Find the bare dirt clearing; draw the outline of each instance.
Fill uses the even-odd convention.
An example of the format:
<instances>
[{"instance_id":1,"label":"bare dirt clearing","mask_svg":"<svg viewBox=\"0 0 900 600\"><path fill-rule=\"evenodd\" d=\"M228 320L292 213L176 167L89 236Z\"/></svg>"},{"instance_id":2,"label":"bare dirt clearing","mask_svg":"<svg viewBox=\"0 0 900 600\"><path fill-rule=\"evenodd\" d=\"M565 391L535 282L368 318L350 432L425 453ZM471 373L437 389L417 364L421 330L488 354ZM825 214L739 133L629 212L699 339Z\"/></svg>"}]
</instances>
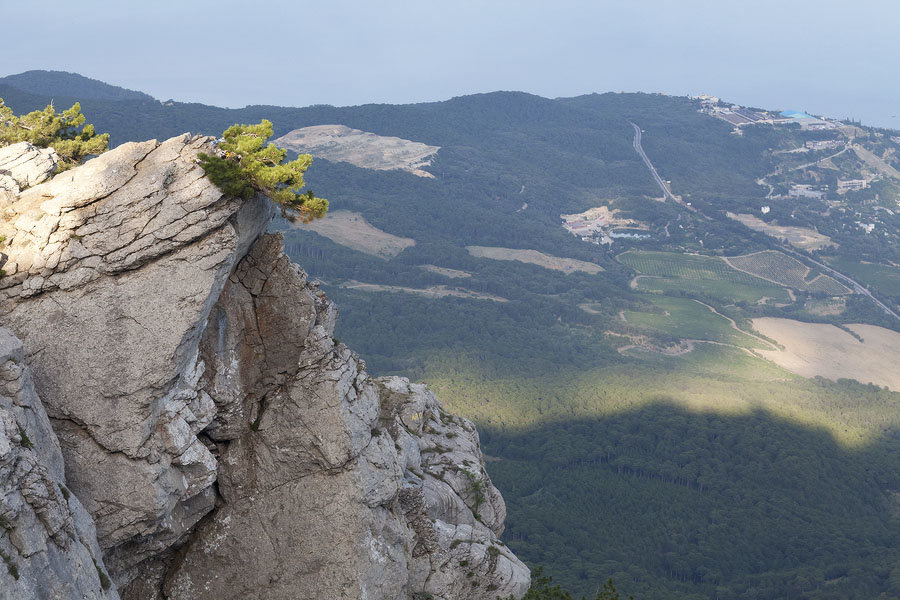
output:
<instances>
[{"instance_id":1,"label":"bare dirt clearing","mask_svg":"<svg viewBox=\"0 0 900 600\"><path fill-rule=\"evenodd\" d=\"M827 246L837 246L829 237L807 228L792 226L781 226L768 223L753 215L747 214L738 214L727 212L728 217L737 221L754 230L779 239L786 239L794 247L807 250L817 250Z\"/></svg>"},{"instance_id":2,"label":"bare dirt clearing","mask_svg":"<svg viewBox=\"0 0 900 600\"><path fill-rule=\"evenodd\" d=\"M650 227L634 219L618 217L616 215L621 212L619 209L611 209L607 206L592 207L582 213L568 214L561 214L560 217L566 224L582 224L585 226L591 226L596 229L607 227L627 227L646 230Z\"/></svg>"},{"instance_id":3,"label":"bare dirt clearing","mask_svg":"<svg viewBox=\"0 0 900 600\"><path fill-rule=\"evenodd\" d=\"M900 179L900 171L899 171L869 150L854 144L853 149L859 158L865 162L876 171L883 175L897 179Z\"/></svg>"},{"instance_id":4,"label":"bare dirt clearing","mask_svg":"<svg viewBox=\"0 0 900 600\"><path fill-rule=\"evenodd\" d=\"M863 338L865 342L860 342L849 333L829 324L805 323L788 319L765 317L753 319L753 325L759 332L784 346L785 350L757 350L757 353L790 371L806 377L822 376L834 380L841 378L852 378L864 383L886 386L895 391L900 391L900 371L897 367L900 362L900 333L872 325L855 324L847 326Z\"/></svg>"},{"instance_id":5,"label":"bare dirt clearing","mask_svg":"<svg viewBox=\"0 0 900 600\"><path fill-rule=\"evenodd\" d=\"M529 249L514 249L495 247L467 246L466 248L472 256L497 260L516 261L535 265L545 268L564 272L568 274L577 271L581 271L591 274L596 274L605 270L598 265L580 260L553 256Z\"/></svg>"},{"instance_id":6,"label":"bare dirt clearing","mask_svg":"<svg viewBox=\"0 0 900 600\"><path fill-rule=\"evenodd\" d=\"M444 285L431 286L427 288L414 288L366 283L350 280L339 285L339 287L370 292L394 292L414 294L432 298L455 297L502 302L509 302L506 298L478 292L462 288L444 286Z\"/></svg>"},{"instance_id":7,"label":"bare dirt clearing","mask_svg":"<svg viewBox=\"0 0 900 600\"><path fill-rule=\"evenodd\" d=\"M633 343L617 347L617 352L621 354L625 354L633 350L637 350L647 352L651 352L668 356L680 356L692 352L695 348L695 342L703 342L700 340L682 340L676 343L665 345L660 344L644 335L625 334L609 331L605 331L605 335L627 339Z\"/></svg>"},{"instance_id":8,"label":"bare dirt clearing","mask_svg":"<svg viewBox=\"0 0 900 600\"><path fill-rule=\"evenodd\" d=\"M602 307L602 305L595 303L582 303L577 306L587 313L597 315L604 314L603 311L597 309L597 307ZM623 321L625 316L621 315L619 316L623 316Z\"/></svg>"},{"instance_id":9,"label":"bare dirt clearing","mask_svg":"<svg viewBox=\"0 0 900 600\"><path fill-rule=\"evenodd\" d=\"M429 264L421 265L420 268L450 278L470 278L472 274L465 271L447 268Z\"/></svg>"},{"instance_id":10,"label":"bare dirt clearing","mask_svg":"<svg viewBox=\"0 0 900 600\"><path fill-rule=\"evenodd\" d=\"M294 224L296 228L315 232L339 244L364 253L386 259L395 257L406 248L415 245L415 240L393 235L376 228L370 224L359 213L339 210L327 214L324 218L305 224L298 222Z\"/></svg>"},{"instance_id":11,"label":"bare dirt clearing","mask_svg":"<svg viewBox=\"0 0 900 600\"><path fill-rule=\"evenodd\" d=\"M377 170L404 170L419 176L433 178L433 175L422 169L431 165L431 159L440 148L396 137L382 136L340 125L321 125L296 129L273 141L277 146L333 161L347 162L359 167Z\"/></svg>"}]
</instances>

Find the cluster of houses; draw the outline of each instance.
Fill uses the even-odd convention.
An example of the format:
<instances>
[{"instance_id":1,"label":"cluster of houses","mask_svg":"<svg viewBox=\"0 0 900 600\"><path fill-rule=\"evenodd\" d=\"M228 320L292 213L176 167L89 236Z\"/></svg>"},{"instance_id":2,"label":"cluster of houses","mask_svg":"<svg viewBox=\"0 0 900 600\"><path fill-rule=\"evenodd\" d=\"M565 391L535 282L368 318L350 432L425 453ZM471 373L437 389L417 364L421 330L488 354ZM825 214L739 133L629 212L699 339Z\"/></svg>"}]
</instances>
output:
<instances>
[{"instance_id":1,"label":"cluster of houses","mask_svg":"<svg viewBox=\"0 0 900 600\"><path fill-rule=\"evenodd\" d=\"M805 148L811 150L818 150L837 149L844 145L843 144L842 140L832 139L830 140L821 140L805 141Z\"/></svg>"},{"instance_id":2,"label":"cluster of houses","mask_svg":"<svg viewBox=\"0 0 900 600\"><path fill-rule=\"evenodd\" d=\"M787 195L794 198L825 199L828 191L828 186L824 185L800 184L792 184ZM837 181L837 194L843 194L849 191L856 191L864 189L869 186L869 181L865 179L839 179Z\"/></svg>"},{"instance_id":3,"label":"cluster of houses","mask_svg":"<svg viewBox=\"0 0 900 600\"><path fill-rule=\"evenodd\" d=\"M789 197L800 198L824 199L827 193L827 186L818 186L807 184L792 184L789 191Z\"/></svg>"},{"instance_id":4,"label":"cluster of houses","mask_svg":"<svg viewBox=\"0 0 900 600\"><path fill-rule=\"evenodd\" d=\"M759 123L775 123L774 117L767 113L754 110L736 105L724 106L720 106L718 102L714 103L701 101L701 107L700 111L725 121L733 125L738 129L744 125Z\"/></svg>"},{"instance_id":5,"label":"cluster of houses","mask_svg":"<svg viewBox=\"0 0 900 600\"><path fill-rule=\"evenodd\" d=\"M771 112L755 110L734 104L724 105L718 97L705 94L688 97L699 102L701 106L700 111L727 122L735 127L735 133L741 134L741 126L760 123L777 124L798 123L802 129L811 131L820 130L836 129L840 126L839 122L816 117L801 111L789 110L776 114ZM812 149L819 149L831 147L826 143L820 147Z\"/></svg>"},{"instance_id":6,"label":"cluster of houses","mask_svg":"<svg viewBox=\"0 0 900 600\"><path fill-rule=\"evenodd\" d=\"M617 210L610 211L606 206L589 209L582 213L560 215L563 227L572 234L584 241L599 245L603 244L612 245L614 239L645 239L650 237L646 230L646 226L633 220L616 217Z\"/></svg>"},{"instance_id":7,"label":"cluster of houses","mask_svg":"<svg viewBox=\"0 0 900 600\"><path fill-rule=\"evenodd\" d=\"M581 215L561 215L563 222L563 227L572 234L584 241L593 243L597 245L604 244L611 245L614 241L603 229L609 225L602 219L596 219L586 220L579 218Z\"/></svg>"},{"instance_id":8,"label":"cluster of houses","mask_svg":"<svg viewBox=\"0 0 900 600\"><path fill-rule=\"evenodd\" d=\"M796 123L804 131L827 131L832 130L846 132L842 123L809 114L801 111L787 110L779 113L757 110L722 102L718 97L704 94L690 98L699 102L701 112L729 123L734 127L733 133L743 135L742 128L747 125L760 124L785 124ZM830 192L840 195L869 188L871 184L871 178L845 178L838 177L836 185L796 183L790 185L786 197L800 199L826 200ZM875 206L875 212L867 216L857 212L855 226L868 235L879 230L879 210L893 216L895 212L883 206ZM847 143L844 139L826 139L805 141L803 147L788 152L840 151ZM845 211L841 201L835 199L828 201L830 208ZM759 208L762 216L771 213L771 207L766 205ZM889 140L900 145L900 136L891 136ZM780 197L770 193L769 198ZM900 207L900 198L896 203Z\"/></svg>"}]
</instances>

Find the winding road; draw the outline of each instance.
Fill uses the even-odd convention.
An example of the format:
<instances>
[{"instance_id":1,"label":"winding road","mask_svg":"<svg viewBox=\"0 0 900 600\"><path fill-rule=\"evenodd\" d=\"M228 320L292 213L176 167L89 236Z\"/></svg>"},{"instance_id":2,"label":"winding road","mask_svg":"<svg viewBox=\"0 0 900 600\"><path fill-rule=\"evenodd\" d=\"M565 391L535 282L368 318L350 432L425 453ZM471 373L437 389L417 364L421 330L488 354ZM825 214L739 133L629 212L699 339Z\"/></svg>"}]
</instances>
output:
<instances>
[{"instance_id":1,"label":"winding road","mask_svg":"<svg viewBox=\"0 0 900 600\"><path fill-rule=\"evenodd\" d=\"M812 258L793 249L782 246L780 249L802 260L812 263L830 275L849 285L853 291L867 297L878 307L888 315L900 320L900 315L873 295L868 289L848 276ZM668 186L662 179L644 151L641 144L642 130L636 123L628 121L634 129L633 147L650 171L653 177L663 192L666 198L675 202L706 219L710 219L710 217L700 212L695 208L673 195ZM836 154L821 160L833 157L847 150L849 146Z\"/></svg>"}]
</instances>

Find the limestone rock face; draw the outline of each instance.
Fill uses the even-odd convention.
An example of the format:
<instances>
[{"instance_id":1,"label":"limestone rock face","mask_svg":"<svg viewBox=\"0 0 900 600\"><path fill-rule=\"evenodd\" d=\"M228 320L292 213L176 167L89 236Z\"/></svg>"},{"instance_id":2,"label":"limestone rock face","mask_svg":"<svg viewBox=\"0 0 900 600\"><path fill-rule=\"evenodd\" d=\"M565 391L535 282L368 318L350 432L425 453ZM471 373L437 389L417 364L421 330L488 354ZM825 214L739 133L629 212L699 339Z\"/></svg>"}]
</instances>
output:
<instances>
[{"instance_id":1,"label":"limestone rock face","mask_svg":"<svg viewBox=\"0 0 900 600\"><path fill-rule=\"evenodd\" d=\"M410 568L410 591L438 599L473 598L522 597L531 582L528 570L498 538L503 529L505 506L501 494L493 485L485 469L476 428L469 420L444 412L438 399L422 384L412 384L404 378L393 377L376 380L381 396L381 422L394 440L400 462L404 470L400 501L407 519L416 532Z\"/></svg>"},{"instance_id":2,"label":"limestone rock face","mask_svg":"<svg viewBox=\"0 0 900 600\"><path fill-rule=\"evenodd\" d=\"M262 237L235 270L212 313L200 350L206 364L204 387L220 410L207 434L218 443L220 507L202 523L164 576L163 598L190 599L208 593L215 598L409 598L430 593L434 599L481 598L523 594L529 583L528 570L496 538L502 528L503 502L484 470L476 430L469 422L445 413L428 389L399 378L371 381L358 358L332 338L336 309L282 252L279 235Z\"/></svg>"},{"instance_id":3,"label":"limestone rock face","mask_svg":"<svg viewBox=\"0 0 900 600\"><path fill-rule=\"evenodd\" d=\"M332 338L337 310L283 253L280 235L262 235L274 211L266 198L242 201L226 197L205 178L194 157L209 148L210 139L184 135L162 142L129 143L55 177L9 175L11 191L0 197L0 269L0 321L25 343L18 363L27 362L50 420L16 413L17 425L3 426L13 441L20 425L44 438L58 438L62 453L36 448L28 451L69 494L71 510L34 510L52 540L75 536L88 556L117 583L124 599L332 598L361 599L484 599L523 594L529 585L529 570L499 541L506 506L486 473L474 425L445 412L428 389L399 378L371 380L359 358ZM19 166L49 175L48 156L39 151ZM11 483L0 491L0 516L15 493ZM49 483L37 504L55 507ZM0 530L0 549L16 539ZM16 598L63 597L36 593Z\"/></svg>"},{"instance_id":4,"label":"limestone rock face","mask_svg":"<svg viewBox=\"0 0 900 600\"><path fill-rule=\"evenodd\" d=\"M208 140L184 135L164 142L129 143L23 192L5 207L0 232L6 239L1 258L6 276L0 279L0 312L3 322L24 341L35 380L60 441L66 461L70 486L96 520L100 543L114 575L122 580L130 567L173 544L213 506L216 460L196 435L210 423L215 407L196 387L204 368L197 358L200 337L210 311L236 262L267 224L272 209L264 198L246 203L222 195L192 160Z\"/></svg>"},{"instance_id":5,"label":"limestone rock face","mask_svg":"<svg viewBox=\"0 0 900 600\"><path fill-rule=\"evenodd\" d=\"M35 391L30 372L25 363L22 343L7 330L0 328L0 563L0 600L16 600L35 598L113 600L119 597L108 578L91 517L73 493L66 487L62 454L42 404Z\"/></svg>"}]
</instances>

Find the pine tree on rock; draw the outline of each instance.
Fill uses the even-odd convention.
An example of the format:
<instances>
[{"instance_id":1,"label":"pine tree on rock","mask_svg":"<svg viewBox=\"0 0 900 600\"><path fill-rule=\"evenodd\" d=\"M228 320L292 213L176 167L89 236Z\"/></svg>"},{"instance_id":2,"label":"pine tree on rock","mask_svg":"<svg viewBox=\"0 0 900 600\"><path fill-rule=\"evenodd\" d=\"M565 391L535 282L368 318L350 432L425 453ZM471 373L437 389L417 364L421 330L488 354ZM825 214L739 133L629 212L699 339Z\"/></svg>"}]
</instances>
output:
<instances>
[{"instance_id":1,"label":"pine tree on rock","mask_svg":"<svg viewBox=\"0 0 900 600\"><path fill-rule=\"evenodd\" d=\"M198 158L208 177L226 194L247 199L259 192L271 198L282 207L282 214L290 218L298 216L305 222L325 216L328 208L328 201L314 196L312 191L301 192L305 184L303 175L312 163L312 157L307 153L290 162L284 162L288 151L266 142L273 134L272 122L263 119L259 124L251 125L237 124L230 127L223 133L223 138L218 142L216 154L199 154Z\"/></svg>"},{"instance_id":2,"label":"pine tree on rock","mask_svg":"<svg viewBox=\"0 0 900 600\"><path fill-rule=\"evenodd\" d=\"M102 153L108 149L109 134L96 134L93 124L85 124L86 117L81 113L80 104L76 102L72 107L58 114L52 103L43 109L20 116L14 115L12 110L0 100L0 147L24 141L39 147L52 147L60 158L57 171L64 171L80 164L85 157Z\"/></svg>"}]
</instances>

